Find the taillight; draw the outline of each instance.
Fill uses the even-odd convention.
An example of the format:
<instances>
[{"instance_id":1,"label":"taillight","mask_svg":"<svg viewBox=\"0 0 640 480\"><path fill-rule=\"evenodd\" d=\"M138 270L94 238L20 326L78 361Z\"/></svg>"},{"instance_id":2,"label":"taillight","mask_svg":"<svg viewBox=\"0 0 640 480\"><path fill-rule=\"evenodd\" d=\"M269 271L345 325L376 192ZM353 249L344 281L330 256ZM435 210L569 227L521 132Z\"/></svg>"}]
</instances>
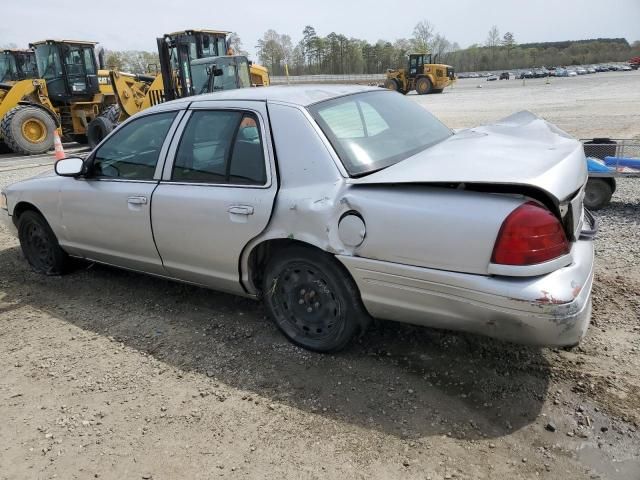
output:
<instances>
[{"instance_id":1,"label":"taillight","mask_svg":"<svg viewBox=\"0 0 640 480\"><path fill-rule=\"evenodd\" d=\"M512 265L530 265L545 262L569 253L570 247L560 221L548 210L534 202L527 202L510 213L501 226L494 248L492 256L492 262L497 264Z\"/></svg>"}]
</instances>

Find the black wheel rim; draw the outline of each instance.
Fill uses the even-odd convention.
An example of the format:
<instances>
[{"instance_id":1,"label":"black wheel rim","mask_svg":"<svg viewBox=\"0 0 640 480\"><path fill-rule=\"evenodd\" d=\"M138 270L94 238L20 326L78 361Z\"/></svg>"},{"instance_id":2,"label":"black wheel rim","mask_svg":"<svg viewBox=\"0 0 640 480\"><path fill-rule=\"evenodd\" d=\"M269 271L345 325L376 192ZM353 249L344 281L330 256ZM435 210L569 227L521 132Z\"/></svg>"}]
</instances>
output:
<instances>
[{"instance_id":1,"label":"black wheel rim","mask_svg":"<svg viewBox=\"0 0 640 480\"><path fill-rule=\"evenodd\" d=\"M54 251L49 237L45 229L40 225L34 222L30 222L25 226L24 233L24 241L25 253L31 265L40 271L50 271L55 265Z\"/></svg>"},{"instance_id":2,"label":"black wheel rim","mask_svg":"<svg viewBox=\"0 0 640 480\"><path fill-rule=\"evenodd\" d=\"M311 265L303 263L294 263L286 266L274 281L272 301L278 322L282 328L294 337L302 337L312 341L322 341L334 335L339 329L342 308L339 301L331 287L329 280L318 269Z\"/></svg>"}]
</instances>

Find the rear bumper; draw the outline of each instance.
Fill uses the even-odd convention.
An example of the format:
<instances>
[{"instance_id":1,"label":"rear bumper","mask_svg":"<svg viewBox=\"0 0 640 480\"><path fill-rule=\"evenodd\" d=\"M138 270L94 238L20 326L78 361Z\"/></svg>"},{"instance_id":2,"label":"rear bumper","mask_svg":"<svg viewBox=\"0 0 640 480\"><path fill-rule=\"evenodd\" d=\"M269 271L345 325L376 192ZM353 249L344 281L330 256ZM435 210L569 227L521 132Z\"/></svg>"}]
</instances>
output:
<instances>
[{"instance_id":1,"label":"rear bumper","mask_svg":"<svg viewBox=\"0 0 640 480\"><path fill-rule=\"evenodd\" d=\"M365 307L373 317L433 327L476 333L518 343L552 346L567 346L577 344L585 334L591 319L591 291L593 279L594 249L591 240L580 240L575 242L571 252L573 263L548 274L535 277L508 277L473 275L404 265L356 257L336 256L349 271L358 285Z\"/></svg>"}]
</instances>

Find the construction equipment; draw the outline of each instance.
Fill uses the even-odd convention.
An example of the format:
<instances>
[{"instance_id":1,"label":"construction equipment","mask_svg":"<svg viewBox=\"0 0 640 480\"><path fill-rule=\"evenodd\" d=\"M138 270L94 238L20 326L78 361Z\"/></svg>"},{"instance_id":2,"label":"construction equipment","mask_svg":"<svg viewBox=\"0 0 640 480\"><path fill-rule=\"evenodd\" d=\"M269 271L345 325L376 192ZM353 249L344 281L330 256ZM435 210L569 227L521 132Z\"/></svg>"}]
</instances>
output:
<instances>
[{"instance_id":1,"label":"construction equipment","mask_svg":"<svg viewBox=\"0 0 640 480\"><path fill-rule=\"evenodd\" d=\"M162 102L204 93L255 86L268 86L270 82L268 71L265 67L252 64L245 56L233 54L227 43L227 36L229 32L216 30L186 30L167 34L156 39L159 57L160 72L157 76L135 75L114 71L110 72L110 82L119 106L106 109L103 114L90 123L88 129L88 139L91 146L97 145L114 127L117 123L145 109Z\"/></svg>"},{"instance_id":2,"label":"construction equipment","mask_svg":"<svg viewBox=\"0 0 640 480\"><path fill-rule=\"evenodd\" d=\"M24 79L37 78L37 70L34 50L22 49L5 49L0 52L0 84L8 85Z\"/></svg>"},{"instance_id":3,"label":"construction equipment","mask_svg":"<svg viewBox=\"0 0 640 480\"><path fill-rule=\"evenodd\" d=\"M85 143L88 124L116 101L107 71L98 70L95 52L95 42L68 40L46 40L29 44L35 53L38 74L29 79L20 80L8 85L0 85L0 137L13 152L25 154L41 154L52 148L54 143L53 129L59 129L63 137Z\"/></svg>"},{"instance_id":4,"label":"construction equipment","mask_svg":"<svg viewBox=\"0 0 640 480\"><path fill-rule=\"evenodd\" d=\"M445 87L449 86L455 78L454 68L448 65L435 63L437 60L437 54L433 63L431 53L414 53L409 55L407 69L389 69L386 74L386 79L384 83L385 88L397 91L404 94L414 90L420 95L432 93L441 93Z\"/></svg>"}]
</instances>

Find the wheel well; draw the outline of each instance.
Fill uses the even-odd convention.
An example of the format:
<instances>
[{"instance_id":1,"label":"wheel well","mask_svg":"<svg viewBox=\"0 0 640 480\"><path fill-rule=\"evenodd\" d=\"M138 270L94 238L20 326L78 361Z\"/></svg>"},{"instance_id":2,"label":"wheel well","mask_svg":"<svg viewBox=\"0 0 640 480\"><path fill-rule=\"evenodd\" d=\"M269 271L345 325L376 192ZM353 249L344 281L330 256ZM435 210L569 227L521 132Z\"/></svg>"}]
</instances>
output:
<instances>
[{"instance_id":1,"label":"wheel well","mask_svg":"<svg viewBox=\"0 0 640 480\"><path fill-rule=\"evenodd\" d=\"M294 246L303 247L316 252L327 255L331 254L309 243L293 239L283 238L267 240L254 247L249 256L248 263L249 272L248 277L256 291L261 292L262 281L265 269L268 263L272 258L283 250ZM344 266L338 261L339 266L344 270L345 274L350 275Z\"/></svg>"},{"instance_id":2,"label":"wheel well","mask_svg":"<svg viewBox=\"0 0 640 480\"><path fill-rule=\"evenodd\" d=\"M17 204L16 205L13 210L12 220L17 227L19 218L24 212L29 211L33 211L43 216L41 212L31 203L22 201Z\"/></svg>"}]
</instances>

